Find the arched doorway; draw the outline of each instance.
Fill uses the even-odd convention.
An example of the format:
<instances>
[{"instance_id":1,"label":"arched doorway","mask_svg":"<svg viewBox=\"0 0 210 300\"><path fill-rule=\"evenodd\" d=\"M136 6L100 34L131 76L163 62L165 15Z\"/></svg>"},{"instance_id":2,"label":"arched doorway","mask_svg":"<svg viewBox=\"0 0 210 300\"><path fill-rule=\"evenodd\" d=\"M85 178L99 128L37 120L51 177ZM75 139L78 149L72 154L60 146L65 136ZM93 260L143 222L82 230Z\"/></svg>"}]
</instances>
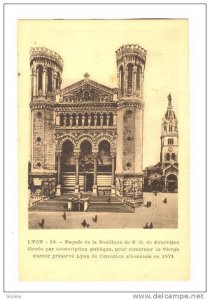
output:
<instances>
[{"instance_id":1,"label":"arched doorway","mask_svg":"<svg viewBox=\"0 0 210 300\"><path fill-rule=\"evenodd\" d=\"M112 163L110 150L110 146L109 142L104 140L105 141L101 141L98 148L99 152L98 157L98 172L102 172L100 173L107 172L111 172Z\"/></svg>"},{"instance_id":2,"label":"arched doorway","mask_svg":"<svg viewBox=\"0 0 210 300\"><path fill-rule=\"evenodd\" d=\"M75 160L74 151L74 147L72 142L68 140L66 140L63 144L62 149L61 166L61 172L75 172Z\"/></svg>"},{"instance_id":3,"label":"arched doorway","mask_svg":"<svg viewBox=\"0 0 210 300\"><path fill-rule=\"evenodd\" d=\"M99 143L98 150L98 155L97 174L97 175L98 195L106 195L110 194L111 190L112 180L112 159L110 149L111 149L109 141L103 140Z\"/></svg>"},{"instance_id":4,"label":"arched doorway","mask_svg":"<svg viewBox=\"0 0 210 300\"><path fill-rule=\"evenodd\" d=\"M62 146L61 165L61 179L62 191L65 192L73 192L75 187L75 179L76 165L76 161L74 153L74 146L72 142L70 140L66 140L63 144Z\"/></svg>"},{"instance_id":5,"label":"arched doorway","mask_svg":"<svg viewBox=\"0 0 210 300\"><path fill-rule=\"evenodd\" d=\"M72 211L84 211L84 203L81 201L75 200L74 202L73 200L72 207Z\"/></svg>"},{"instance_id":6,"label":"arched doorway","mask_svg":"<svg viewBox=\"0 0 210 300\"><path fill-rule=\"evenodd\" d=\"M167 191L172 192L176 192L178 188L178 179L176 175L172 174L171 174L167 176L166 181L166 187Z\"/></svg>"},{"instance_id":7,"label":"arched doorway","mask_svg":"<svg viewBox=\"0 0 210 300\"><path fill-rule=\"evenodd\" d=\"M88 192L93 190L94 176L93 172L94 164L92 153L92 146L90 142L86 140L82 142L80 146L80 150L79 169L80 173L83 177L83 181L84 191Z\"/></svg>"},{"instance_id":8,"label":"arched doorway","mask_svg":"<svg viewBox=\"0 0 210 300\"><path fill-rule=\"evenodd\" d=\"M151 184L151 191L156 191L156 192L161 190L161 186L160 181L156 179L157 180L153 180Z\"/></svg>"}]
</instances>

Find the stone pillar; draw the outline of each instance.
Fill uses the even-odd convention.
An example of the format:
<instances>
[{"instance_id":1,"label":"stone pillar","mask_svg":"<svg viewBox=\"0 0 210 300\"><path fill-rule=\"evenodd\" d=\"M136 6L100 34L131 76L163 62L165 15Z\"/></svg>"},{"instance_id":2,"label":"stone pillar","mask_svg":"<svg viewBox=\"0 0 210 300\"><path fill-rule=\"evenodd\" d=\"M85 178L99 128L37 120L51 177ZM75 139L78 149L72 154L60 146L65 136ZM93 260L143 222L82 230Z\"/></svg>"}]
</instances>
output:
<instances>
[{"instance_id":1,"label":"stone pillar","mask_svg":"<svg viewBox=\"0 0 210 300\"><path fill-rule=\"evenodd\" d=\"M47 95L46 94L46 70L47 72L46 68L43 69L42 78L42 88L43 96Z\"/></svg>"},{"instance_id":2,"label":"stone pillar","mask_svg":"<svg viewBox=\"0 0 210 300\"><path fill-rule=\"evenodd\" d=\"M103 114L101 114L100 117L100 126L103 126Z\"/></svg>"},{"instance_id":3,"label":"stone pillar","mask_svg":"<svg viewBox=\"0 0 210 300\"><path fill-rule=\"evenodd\" d=\"M70 115L69 119L69 123L71 127L72 125L72 115Z\"/></svg>"},{"instance_id":4,"label":"stone pillar","mask_svg":"<svg viewBox=\"0 0 210 300\"><path fill-rule=\"evenodd\" d=\"M90 197L86 198L82 201L84 201L84 211L87 211L89 204L89 198Z\"/></svg>"},{"instance_id":5,"label":"stone pillar","mask_svg":"<svg viewBox=\"0 0 210 300\"><path fill-rule=\"evenodd\" d=\"M116 191L115 184L115 158L116 154L114 153L113 152L111 156L112 158L112 180L111 191L111 195L115 195Z\"/></svg>"},{"instance_id":6,"label":"stone pillar","mask_svg":"<svg viewBox=\"0 0 210 300\"><path fill-rule=\"evenodd\" d=\"M59 127L60 123L60 116L58 112L56 115L56 122L55 120L56 125L58 125Z\"/></svg>"},{"instance_id":7,"label":"stone pillar","mask_svg":"<svg viewBox=\"0 0 210 300\"><path fill-rule=\"evenodd\" d=\"M127 94L127 73L128 73L126 68L123 69L124 75L124 96L128 95Z\"/></svg>"},{"instance_id":8,"label":"stone pillar","mask_svg":"<svg viewBox=\"0 0 210 300\"><path fill-rule=\"evenodd\" d=\"M132 87L133 92L132 93L134 96L136 93L136 82L137 68L136 66L133 67L133 71L132 78L133 78Z\"/></svg>"},{"instance_id":9,"label":"stone pillar","mask_svg":"<svg viewBox=\"0 0 210 300\"><path fill-rule=\"evenodd\" d=\"M53 87L52 88L54 92L56 90L56 86L57 74L58 73L54 72L53 81Z\"/></svg>"},{"instance_id":10,"label":"stone pillar","mask_svg":"<svg viewBox=\"0 0 210 300\"><path fill-rule=\"evenodd\" d=\"M60 152L57 156L57 183L56 192L56 196L60 196L61 194L61 188L60 179L61 163L61 154Z\"/></svg>"},{"instance_id":11,"label":"stone pillar","mask_svg":"<svg viewBox=\"0 0 210 300\"><path fill-rule=\"evenodd\" d=\"M85 118L84 114L83 116L82 114L82 126L84 126Z\"/></svg>"},{"instance_id":12,"label":"stone pillar","mask_svg":"<svg viewBox=\"0 0 210 300\"><path fill-rule=\"evenodd\" d=\"M80 154L78 151L76 154L75 152L76 164L76 170L75 185L75 194L78 194L80 190L79 183L79 158Z\"/></svg>"},{"instance_id":13,"label":"stone pillar","mask_svg":"<svg viewBox=\"0 0 210 300\"><path fill-rule=\"evenodd\" d=\"M117 75L118 87L120 90L121 92L121 78L119 77L121 77L118 69ZM122 96L122 95L121 94L121 96Z\"/></svg>"},{"instance_id":14,"label":"stone pillar","mask_svg":"<svg viewBox=\"0 0 210 300\"><path fill-rule=\"evenodd\" d=\"M37 96L37 76L36 71L34 71L32 76L33 78L33 96Z\"/></svg>"},{"instance_id":15,"label":"stone pillar","mask_svg":"<svg viewBox=\"0 0 210 300\"><path fill-rule=\"evenodd\" d=\"M110 126L110 116L111 115L107 114L107 126Z\"/></svg>"},{"instance_id":16,"label":"stone pillar","mask_svg":"<svg viewBox=\"0 0 210 300\"><path fill-rule=\"evenodd\" d=\"M97 124L97 114L94 114L94 126L98 125Z\"/></svg>"},{"instance_id":17,"label":"stone pillar","mask_svg":"<svg viewBox=\"0 0 210 300\"><path fill-rule=\"evenodd\" d=\"M90 126L91 122L91 117L92 116L88 115L88 126Z\"/></svg>"},{"instance_id":18,"label":"stone pillar","mask_svg":"<svg viewBox=\"0 0 210 300\"><path fill-rule=\"evenodd\" d=\"M167 179L165 175L164 189L165 193L167 190Z\"/></svg>"},{"instance_id":19,"label":"stone pillar","mask_svg":"<svg viewBox=\"0 0 210 300\"><path fill-rule=\"evenodd\" d=\"M97 194L97 159L98 153L93 153L94 163L94 178L93 191L93 195L96 196Z\"/></svg>"},{"instance_id":20,"label":"stone pillar","mask_svg":"<svg viewBox=\"0 0 210 300\"><path fill-rule=\"evenodd\" d=\"M113 115L113 126L116 126L117 124L117 114L115 112Z\"/></svg>"},{"instance_id":21,"label":"stone pillar","mask_svg":"<svg viewBox=\"0 0 210 300\"><path fill-rule=\"evenodd\" d=\"M64 126L66 126L67 116L65 114L63 119L64 123Z\"/></svg>"},{"instance_id":22,"label":"stone pillar","mask_svg":"<svg viewBox=\"0 0 210 300\"><path fill-rule=\"evenodd\" d=\"M79 116L77 114L76 116L76 126L78 126L79 120Z\"/></svg>"}]
</instances>

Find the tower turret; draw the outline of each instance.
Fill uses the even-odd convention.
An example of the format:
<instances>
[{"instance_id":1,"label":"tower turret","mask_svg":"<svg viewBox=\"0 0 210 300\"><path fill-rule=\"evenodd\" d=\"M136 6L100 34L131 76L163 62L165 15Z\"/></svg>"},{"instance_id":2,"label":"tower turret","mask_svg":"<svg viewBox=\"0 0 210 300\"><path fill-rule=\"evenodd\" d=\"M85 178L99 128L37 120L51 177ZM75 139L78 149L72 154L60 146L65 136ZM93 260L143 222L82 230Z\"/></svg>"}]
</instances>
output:
<instances>
[{"instance_id":1,"label":"tower turret","mask_svg":"<svg viewBox=\"0 0 210 300\"><path fill-rule=\"evenodd\" d=\"M31 94L32 98L36 97L40 97L49 98L53 100L55 95L60 92L62 72L63 70L63 61L59 54L53 51L43 47L37 47L35 48L31 48L30 53L30 62L32 82L31 85Z\"/></svg>"},{"instance_id":2,"label":"tower turret","mask_svg":"<svg viewBox=\"0 0 210 300\"><path fill-rule=\"evenodd\" d=\"M119 91L117 107L117 150L116 173L116 194L125 201L134 202L134 205L138 205L143 201L142 186L142 178L143 172L142 168L143 162L143 114L144 108L143 89L144 73L146 58L146 51L138 45L132 45L124 45L116 51L116 55L118 75L118 85Z\"/></svg>"},{"instance_id":3,"label":"tower turret","mask_svg":"<svg viewBox=\"0 0 210 300\"><path fill-rule=\"evenodd\" d=\"M146 52L143 48L138 45L128 44L130 45L124 45L116 51L117 66L118 74L118 86L120 93L120 97L143 97L143 78L146 59Z\"/></svg>"}]
</instances>

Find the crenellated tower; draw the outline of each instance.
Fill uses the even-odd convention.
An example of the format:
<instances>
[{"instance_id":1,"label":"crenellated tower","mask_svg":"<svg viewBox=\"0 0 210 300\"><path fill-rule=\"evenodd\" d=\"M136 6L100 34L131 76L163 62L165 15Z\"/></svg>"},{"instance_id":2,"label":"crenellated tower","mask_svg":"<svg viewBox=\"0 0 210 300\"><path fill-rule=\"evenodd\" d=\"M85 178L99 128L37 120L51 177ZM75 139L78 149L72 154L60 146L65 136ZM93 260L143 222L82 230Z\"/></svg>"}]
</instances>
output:
<instances>
[{"instance_id":1,"label":"crenellated tower","mask_svg":"<svg viewBox=\"0 0 210 300\"><path fill-rule=\"evenodd\" d=\"M59 97L60 92L63 64L63 60L57 53L46 48L42 48L31 48L30 55L31 83L31 100L30 104L31 112L31 176L33 179L39 176L40 193L45 193L48 184L54 185L56 184L55 180L56 176L55 163L55 141L54 137L55 129L55 115L54 106ZM55 189L50 188L51 194ZM34 182L39 183L36 179Z\"/></svg>"},{"instance_id":2,"label":"crenellated tower","mask_svg":"<svg viewBox=\"0 0 210 300\"><path fill-rule=\"evenodd\" d=\"M134 206L141 204L143 200L142 184L143 149L143 124L144 102L144 94L143 89L145 64L147 51L138 45L128 45L124 45L116 51L116 55L118 75L118 87L119 91L117 107L117 149L116 172L116 195L124 201L131 203L133 202Z\"/></svg>"}]
</instances>

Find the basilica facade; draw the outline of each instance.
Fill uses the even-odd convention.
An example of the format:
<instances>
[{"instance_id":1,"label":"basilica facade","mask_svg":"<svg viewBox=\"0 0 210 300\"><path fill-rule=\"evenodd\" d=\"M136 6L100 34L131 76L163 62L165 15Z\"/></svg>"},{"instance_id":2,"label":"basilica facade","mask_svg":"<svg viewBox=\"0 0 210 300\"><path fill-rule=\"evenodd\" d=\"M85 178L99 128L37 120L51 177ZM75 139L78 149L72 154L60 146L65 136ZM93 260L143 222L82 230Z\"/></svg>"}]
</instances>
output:
<instances>
[{"instance_id":1,"label":"basilica facade","mask_svg":"<svg viewBox=\"0 0 210 300\"><path fill-rule=\"evenodd\" d=\"M54 197L66 194L90 193L92 195L113 195L136 206L143 202L143 171L142 167L143 157L143 128L144 98L143 91L146 51L138 45L128 45L121 46L115 53L116 59L118 84L117 88L111 88L90 79L90 75L87 72L81 80L61 89L62 79L63 61L59 54L46 48L31 48L30 57L31 83L31 99L30 103L31 117L31 157L29 175L29 184L32 196L37 194L41 197Z\"/></svg>"}]
</instances>

